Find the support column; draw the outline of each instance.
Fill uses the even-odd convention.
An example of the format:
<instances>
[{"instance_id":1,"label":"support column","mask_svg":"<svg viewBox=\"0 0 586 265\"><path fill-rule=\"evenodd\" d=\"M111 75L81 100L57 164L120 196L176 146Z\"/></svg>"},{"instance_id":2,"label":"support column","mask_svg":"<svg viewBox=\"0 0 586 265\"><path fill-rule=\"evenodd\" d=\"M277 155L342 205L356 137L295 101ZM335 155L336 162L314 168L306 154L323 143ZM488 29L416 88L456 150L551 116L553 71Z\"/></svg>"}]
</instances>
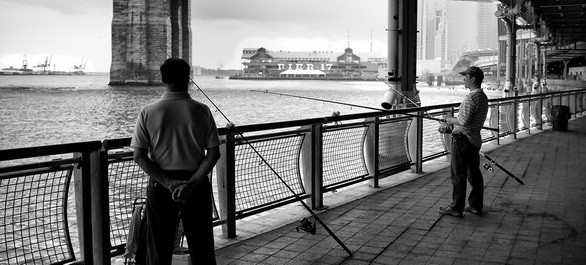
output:
<instances>
[{"instance_id":1,"label":"support column","mask_svg":"<svg viewBox=\"0 0 586 265\"><path fill-rule=\"evenodd\" d=\"M515 51L516 47L516 29L515 18L513 15L512 20L506 17L500 18L505 24L507 29L507 33L508 41L507 39L506 62L506 70L505 91L508 91L508 96L512 95L517 96L519 91L514 87L515 83L516 55Z\"/></svg>"},{"instance_id":2,"label":"support column","mask_svg":"<svg viewBox=\"0 0 586 265\"><path fill-rule=\"evenodd\" d=\"M181 9L181 14L182 44L181 42L182 48L182 54L181 58L188 62L192 65L192 40L191 17L191 0L182 0ZM193 73L193 67L192 70Z\"/></svg>"},{"instance_id":3,"label":"support column","mask_svg":"<svg viewBox=\"0 0 586 265\"><path fill-rule=\"evenodd\" d=\"M536 42L535 45L536 48L535 53L536 60L535 73L536 82L537 88L536 90L540 93L542 88L541 83L541 79L543 75L542 63L541 56L541 44L540 44Z\"/></svg>"},{"instance_id":4,"label":"support column","mask_svg":"<svg viewBox=\"0 0 586 265\"><path fill-rule=\"evenodd\" d=\"M395 107L417 107L420 103L418 92L415 86L416 74L416 51L417 29L417 1L401 0L389 0L388 29L388 65L387 70L388 74L386 82L390 89L385 93L382 105L384 109L391 109L395 103L395 99L399 99ZM402 97L408 97L407 100Z\"/></svg>"},{"instance_id":5,"label":"support column","mask_svg":"<svg viewBox=\"0 0 586 265\"><path fill-rule=\"evenodd\" d=\"M570 61L571 60L565 60L563 61L564 65L563 74L563 79L566 80L568 79L568 65Z\"/></svg>"},{"instance_id":6,"label":"support column","mask_svg":"<svg viewBox=\"0 0 586 265\"><path fill-rule=\"evenodd\" d=\"M170 13L171 35L171 56L175 58L181 58L182 52L181 46L182 34L181 11L180 13L181 5L181 1L171 0L170 7Z\"/></svg>"}]
</instances>

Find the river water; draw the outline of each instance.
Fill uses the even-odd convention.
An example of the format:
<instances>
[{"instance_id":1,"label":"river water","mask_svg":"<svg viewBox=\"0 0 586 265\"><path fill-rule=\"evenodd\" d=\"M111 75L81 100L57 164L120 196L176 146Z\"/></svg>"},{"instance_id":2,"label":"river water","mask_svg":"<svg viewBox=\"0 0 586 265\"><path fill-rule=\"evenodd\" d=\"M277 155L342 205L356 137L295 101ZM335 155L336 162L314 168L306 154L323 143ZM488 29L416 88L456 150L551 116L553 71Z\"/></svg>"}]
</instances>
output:
<instances>
[{"instance_id":1,"label":"river water","mask_svg":"<svg viewBox=\"0 0 586 265\"><path fill-rule=\"evenodd\" d=\"M104 75L66 76L37 76L0 76L0 149L6 149L76 142L131 137L138 111L143 105L157 100L164 91L164 87L111 87L107 85L109 77ZM194 80L225 114L230 120L238 125L254 124L330 116L333 111L340 111L341 115L365 112L372 110L334 104L252 92L250 90L257 90L291 94L343 102L379 108L384 93L388 88L383 82L341 81L284 81L216 79L212 76L196 76ZM469 91L462 88L430 87L425 84L418 84L422 105L426 106L447 103L460 102ZM227 122L201 93L192 88L190 92L194 98L208 105L214 113L218 126L224 126ZM500 92L488 90L487 95L491 98L500 97Z\"/></svg>"}]
</instances>

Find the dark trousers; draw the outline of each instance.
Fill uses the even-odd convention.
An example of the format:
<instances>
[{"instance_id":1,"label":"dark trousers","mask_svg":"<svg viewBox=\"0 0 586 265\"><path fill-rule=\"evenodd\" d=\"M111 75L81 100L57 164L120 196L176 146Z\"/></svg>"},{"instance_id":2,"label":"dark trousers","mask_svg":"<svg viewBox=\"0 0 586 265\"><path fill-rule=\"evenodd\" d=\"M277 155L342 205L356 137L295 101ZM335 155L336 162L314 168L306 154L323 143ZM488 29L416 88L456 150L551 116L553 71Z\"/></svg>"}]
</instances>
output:
<instances>
[{"instance_id":1,"label":"dark trousers","mask_svg":"<svg viewBox=\"0 0 586 265\"><path fill-rule=\"evenodd\" d=\"M451 178L453 186L452 204L450 205L453 210L461 212L465 206L467 184L467 180L470 184L472 189L468 198L469 205L473 208L481 211L483 207L483 193L484 187L483 178L479 166L479 148L471 144L465 135L454 135L452 139L451 164Z\"/></svg>"},{"instance_id":2,"label":"dark trousers","mask_svg":"<svg viewBox=\"0 0 586 265\"><path fill-rule=\"evenodd\" d=\"M207 178L194 189L192 195L183 203L172 201L171 192L160 184L151 179L147 191L146 228L146 259L144 264L171 265L172 258L179 218L182 220L189 249L192 264L216 264L215 257L212 218L211 186ZM180 171L166 171L167 176L177 179L188 179L194 172Z\"/></svg>"}]
</instances>

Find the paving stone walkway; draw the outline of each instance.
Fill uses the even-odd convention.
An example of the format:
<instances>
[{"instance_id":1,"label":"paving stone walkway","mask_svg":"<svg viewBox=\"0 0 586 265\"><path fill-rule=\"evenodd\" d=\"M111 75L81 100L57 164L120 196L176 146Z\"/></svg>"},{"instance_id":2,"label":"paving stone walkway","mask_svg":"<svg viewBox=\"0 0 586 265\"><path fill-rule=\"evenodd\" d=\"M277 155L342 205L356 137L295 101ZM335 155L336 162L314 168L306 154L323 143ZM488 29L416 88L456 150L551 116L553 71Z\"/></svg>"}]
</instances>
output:
<instances>
[{"instance_id":1,"label":"paving stone walkway","mask_svg":"<svg viewBox=\"0 0 586 265\"><path fill-rule=\"evenodd\" d=\"M451 196L450 171L447 167L393 187L383 188L368 196L323 211L317 214L352 252L354 256L349 256L323 228L318 225L317 234L313 235L296 231L297 222L291 222L268 232L221 247L216 252L218 264L586 264L586 118L571 119L567 133L548 129L514 141L485 153L525 182L522 186L495 166L493 172L483 171L485 183L485 217L468 213L462 218L439 215L437 207L449 205ZM488 162L481 157L481 163Z\"/></svg>"}]
</instances>

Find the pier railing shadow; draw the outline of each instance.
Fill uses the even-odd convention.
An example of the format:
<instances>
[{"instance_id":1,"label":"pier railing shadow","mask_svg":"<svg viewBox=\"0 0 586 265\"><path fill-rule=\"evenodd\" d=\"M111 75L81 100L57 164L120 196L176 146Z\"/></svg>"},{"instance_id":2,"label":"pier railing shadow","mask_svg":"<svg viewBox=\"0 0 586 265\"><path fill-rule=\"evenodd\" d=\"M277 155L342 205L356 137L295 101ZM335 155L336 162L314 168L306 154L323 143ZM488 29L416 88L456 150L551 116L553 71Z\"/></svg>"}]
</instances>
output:
<instances>
[{"instance_id":1,"label":"pier railing shadow","mask_svg":"<svg viewBox=\"0 0 586 265\"><path fill-rule=\"evenodd\" d=\"M408 109L403 109L262 124L239 126L231 129L220 128L222 157L209 177L212 182L214 226L221 226L225 237L234 238L238 233L236 220L245 218L296 202L300 198L314 209L321 209L328 192L362 182L377 188L379 180L408 169L418 173L422 172L423 162L449 154L451 137L437 132L438 122L424 117L443 118L447 115L457 114L459 103ZM129 146L130 138L6 150L0 150L0 240L4 243L0 250L0 264L16 264L37 263L60 264L72 262L87 264L109 264L112 257L121 255L124 251L132 214L133 202L144 197L147 177L132 159L133 151ZM553 105L568 105L573 115L584 112L586 104L585 89L489 100L489 115L484 127L498 128L498 131L482 130L482 141L498 143L500 139L507 136L515 138L518 132L542 129L542 125L552 119L550 111ZM295 192L288 189L252 149L251 144Z\"/></svg>"}]
</instances>

